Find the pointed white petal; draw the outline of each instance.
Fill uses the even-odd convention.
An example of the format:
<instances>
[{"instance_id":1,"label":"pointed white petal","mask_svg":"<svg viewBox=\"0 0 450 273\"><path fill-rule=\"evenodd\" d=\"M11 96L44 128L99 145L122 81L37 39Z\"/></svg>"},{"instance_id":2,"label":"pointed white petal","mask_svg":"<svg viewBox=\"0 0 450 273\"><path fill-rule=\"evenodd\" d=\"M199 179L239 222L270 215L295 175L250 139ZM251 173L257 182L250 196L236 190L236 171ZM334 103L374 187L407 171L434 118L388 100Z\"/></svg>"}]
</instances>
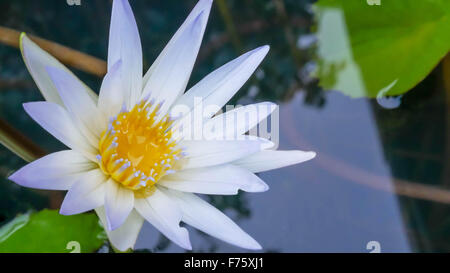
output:
<instances>
[{"instance_id":1,"label":"pointed white petal","mask_svg":"<svg viewBox=\"0 0 450 273\"><path fill-rule=\"evenodd\" d=\"M190 108L191 112L195 107L194 98L202 98L203 107L207 107L209 105L213 105L222 108L249 78L266 55L269 49L269 46L263 46L246 53L224 65L211 73L191 88L174 103L174 105L184 105ZM181 118L178 122L184 122ZM190 115L186 114L186 118Z\"/></svg>"},{"instance_id":2,"label":"pointed white petal","mask_svg":"<svg viewBox=\"0 0 450 273\"><path fill-rule=\"evenodd\" d=\"M214 140L206 141L194 140L184 141L180 143L184 150L187 160L183 165L183 169L187 169L203 167L223 164L229 162L248 156L261 150L267 142L262 139L248 140Z\"/></svg>"},{"instance_id":3,"label":"pointed white petal","mask_svg":"<svg viewBox=\"0 0 450 273\"><path fill-rule=\"evenodd\" d=\"M190 192L204 194L211 194L232 195L237 194L239 189L249 192L262 192L268 190L268 185L253 173L243 168L242 168L228 164L210 167L184 170L165 176L157 183L160 185L172 189L185 192Z\"/></svg>"},{"instance_id":4,"label":"pointed white petal","mask_svg":"<svg viewBox=\"0 0 450 273\"><path fill-rule=\"evenodd\" d=\"M105 230L110 241L113 246L117 249L121 251L125 251L129 249L133 249L137 239L140 231L144 222L144 218L138 214L135 210L132 210L125 222L118 228L112 231L105 228ZM101 221L104 227L108 226L107 225L106 214L103 206L96 209L95 210Z\"/></svg>"},{"instance_id":5,"label":"pointed white petal","mask_svg":"<svg viewBox=\"0 0 450 273\"><path fill-rule=\"evenodd\" d=\"M106 184L105 201L105 209L107 217L107 228L110 230L115 230L123 224L134 207L134 194L132 190L125 188L118 183L112 179L109 179Z\"/></svg>"},{"instance_id":6,"label":"pointed white petal","mask_svg":"<svg viewBox=\"0 0 450 273\"><path fill-rule=\"evenodd\" d=\"M25 110L38 124L60 141L72 149L78 151L91 160L96 161L95 156L97 152L93 146L89 144L86 138L79 132L77 127L74 124L68 112L61 106L57 104L48 102L32 102L23 104Z\"/></svg>"},{"instance_id":7,"label":"pointed white petal","mask_svg":"<svg viewBox=\"0 0 450 273\"><path fill-rule=\"evenodd\" d=\"M182 221L212 236L229 243L243 248L255 250L261 249L261 246L238 226L233 221L220 211L205 201L193 194L189 193L184 193L172 190L164 190L165 193L178 203L179 207L182 209L183 215Z\"/></svg>"},{"instance_id":8,"label":"pointed white petal","mask_svg":"<svg viewBox=\"0 0 450 273\"><path fill-rule=\"evenodd\" d=\"M71 75L75 80L79 81L82 87L82 90L88 94L92 101L97 102L97 95L88 87L81 82L75 75L56 59L42 49L32 41L22 32L20 39L20 47L24 61L29 71L42 94L47 101L63 105L62 101L56 88L50 78L45 68L47 66L53 66L65 71Z\"/></svg>"},{"instance_id":9,"label":"pointed white petal","mask_svg":"<svg viewBox=\"0 0 450 273\"><path fill-rule=\"evenodd\" d=\"M77 181L73 185L69 190L65 197L60 209L60 214L67 215L71 215L80 213L95 209L103 205L105 197L105 183L107 179L100 169L95 169L86 173Z\"/></svg>"},{"instance_id":10,"label":"pointed white petal","mask_svg":"<svg viewBox=\"0 0 450 273\"><path fill-rule=\"evenodd\" d=\"M164 193L157 188L153 194L147 198L137 198L135 201L135 208L141 215L169 239L181 247L187 249L191 250L191 246L188 231L179 225L182 215L180 208Z\"/></svg>"},{"instance_id":11,"label":"pointed white petal","mask_svg":"<svg viewBox=\"0 0 450 273\"><path fill-rule=\"evenodd\" d=\"M233 162L234 165L240 166L249 170L255 173L262 172L274 169L285 167L291 165L300 163L311 159L315 157L317 153L309 151L308 152L296 150L288 151L279 151L265 150Z\"/></svg>"},{"instance_id":12,"label":"pointed white petal","mask_svg":"<svg viewBox=\"0 0 450 273\"><path fill-rule=\"evenodd\" d=\"M201 42L207 21L208 15L204 11L199 14L197 18L190 23L179 37L160 59L158 64L154 69L147 82L142 94L142 98L151 96L158 103L163 102L161 110L162 115L166 114L168 110L175 100L184 92L195 62Z\"/></svg>"},{"instance_id":13,"label":"pointed white petal","mask_svg":"<svg viewBox=\"0 0 450 273\"><path fill-rule=\"evenodd\" d=\"M22 186L40 189L59 190L68 190L73 184L77 180L86 172L97 167L93 162L87 159L78 152L71 150L64 150L66 151L55 152L34 161L26 165L11 175L9 179Z\"/></svg>"},{"instance_id":14,"label":"pointed white petal","mask_svg":"<svg viewBox=\"0 0 450 273\"><path fill-rule=\"evenodd\" d=\"M265 119L277 108L276 104L269 102L261 102L236 108L230 111L228 111L205 122L204 127L204 131L209 129L211 137L216 137L222 139L233 139L249 131Z\"/></svg>"},{"instance_id":15,"label":"pointed white petal","mask_svg":"<svg viewBox=\"0 0 450 273\"><path fill-rule=\"evenodd\" d=\"M65 71L55 67L47 67L47 72L55 85L64 104L64 105L73 118L73 119L81 130L85 134L87 138L91 139L91 144L94 145L98 144L99 138L102 132L106 129L107 121L98 109L96 105L90 98L87 93L82 90L82 86L79 81L78 81Z\"/></svg>"},{"instance_id":16,"label":"pointed white petal","mask_svg":"<svg viewBox=\"0 0 450 273\"><path fill-rule=\"evenodd\" d=\"M117 115L121 108L124 102L123 93L124 87L122 86L123 82L122 78L123 70L122 61L120 60L110 68L108 72L105 76L102 83L100 90L98 102L98 106L99 110L103 112L105 116L109 118Z\"/></svg>"},{"instance_id":17,"label":"pointed white petal","mask_svg":"<svg viewBox=\"0 0 450 273\"><path fill-rule=\"evenodd\" d=\"M114 0L113 3L109 36L108 59L108 73L112 68L120 59L122 62L122 75L124 90L123 90L125 102L126 102L129 109L136 103L140 96L142 91L142 73L143 68L142 63L142 53L141 42L138 30L134 16L128 0Z\"/></svg>"},{"instance_id":18,"label":"pointed white petal","mask_svg":"<svg viewBox=\"0 0 450 273\"><path fill-rule=\"evenodd\" d=\"M180 27L173 36L169 42L148 70L144 77L144 81L143 86L146 86L148 80L152 74L154 70L158 67L161 60L165 58L169 51L173 51L174 44L178 42L180 37L185 31L187 27L191 25L192 21L194 21L202 11L208 18L213 0L200 0L193 9ZM207 26L205 24L204 28ZM204 29L201 31L204 32Z\"/></svg>"}]
</instances>

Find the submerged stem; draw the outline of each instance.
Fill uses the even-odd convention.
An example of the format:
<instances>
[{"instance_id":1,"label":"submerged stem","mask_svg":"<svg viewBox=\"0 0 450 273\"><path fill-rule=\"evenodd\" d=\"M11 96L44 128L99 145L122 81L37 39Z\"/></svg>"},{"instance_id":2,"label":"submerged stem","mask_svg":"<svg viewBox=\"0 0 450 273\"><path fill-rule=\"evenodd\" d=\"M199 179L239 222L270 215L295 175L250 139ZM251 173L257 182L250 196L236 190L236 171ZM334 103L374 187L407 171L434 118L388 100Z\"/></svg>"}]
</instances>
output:
<instances>
[{"instance_id":1,"label":"submerged stem","mask_svg":"<svg viewBox=\"0 0 450 273\"><path fill-rule=\"evenodd\" d=\"M26 161L29 162L34 160L45 155L46 152L24 135L16 129L11 126L6 122L0 118L0 143L2 144L11 151Z\"/></svg>"},{"instance_id":2,"label":"submerged stem","mask_svg":"<svg viewBox=\"0 0 450 273\"><path fill-rule=\"evenodd\" d=\"M43 49L63 63L88 73L103 77L106 73L106 62L100 59L78 51L70 48L48 40L37 37L33 35L29 35L30 38ZM13 29L0 26L0 43L2 43L14 47L19 48L20 32Z\"/></svg>"}]
</instances>

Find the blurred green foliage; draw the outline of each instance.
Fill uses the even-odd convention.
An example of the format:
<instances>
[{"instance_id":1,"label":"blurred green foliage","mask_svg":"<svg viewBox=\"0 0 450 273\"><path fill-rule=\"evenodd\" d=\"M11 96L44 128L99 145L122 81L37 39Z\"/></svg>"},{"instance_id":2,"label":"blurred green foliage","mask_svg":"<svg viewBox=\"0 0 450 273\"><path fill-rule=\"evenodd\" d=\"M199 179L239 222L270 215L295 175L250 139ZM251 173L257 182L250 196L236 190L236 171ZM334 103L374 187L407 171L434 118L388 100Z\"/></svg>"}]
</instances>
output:
<instances>
[{"instance_id":1,"label":"blurred green foliage","mask_svg":"<svg viewBox=\"0 0 450 273\"><path fill-rule=\"evenodd\" d=\"M20 215L5 225L0 228L0 253L5 253L25 252L56 253L76 251L85 252L91 252L95 251L102 246L106 238L106 234L100 224L97 216L93 213L86 213L77 215L67 216L60 215L58 211L45 209L38 212L34 212Z\"/></svg>"},{"instance_id":2,"label":"blurred green foliage","mask_svg":"<svg viewBox=\"0 0 450 273\"><path fill-rule=\"evenodd\" d=\"M358 0L320 0L315 6L317 11L318 59L317 75L319 76L321 86L327 89L338 90L352 97L370 97L399 95L408 91L425 78L431 71L450 50L450 0L420 0L382 1L380 6L368 5L366 1Z\"/></svg>"}]
</instances>

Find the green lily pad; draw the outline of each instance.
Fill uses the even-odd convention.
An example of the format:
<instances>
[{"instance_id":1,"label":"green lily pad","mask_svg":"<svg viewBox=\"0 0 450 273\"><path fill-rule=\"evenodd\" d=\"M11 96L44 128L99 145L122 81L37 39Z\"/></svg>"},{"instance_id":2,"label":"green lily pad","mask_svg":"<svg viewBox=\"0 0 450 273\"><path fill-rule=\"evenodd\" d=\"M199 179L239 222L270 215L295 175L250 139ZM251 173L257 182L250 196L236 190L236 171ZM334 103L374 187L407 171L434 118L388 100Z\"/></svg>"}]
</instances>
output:
<instances>
[{"instance_id":1,"label":"green lily pad","mask_svg":"<svg viewBox=\"0 0 450 273\"><path fill-rule=\"evenodd\" d=\"M70 216L66 216L60 215L56 210L41 210L43 211L20 215L0 228L0 253L51 253L74 252L94 252L102 246L106 239L103 228L100 226L98 217L92 213L88 213Z\"/></svg>"},{"instance_id":2,"label":"green lily pad","mask_svg":"<svg viewBox=\"0 0 450 273\"><path fill-rule=\"evenodd\" d=\"M339 90L352 97L373 97L389 95L399 95L406 92L422 81L450 50L450 0L381 0L379 5L371 5L365 0L320 0L314 5L317 13L318 61L318 68L315 73L320 80L321 86L326 89Z\"/></svg>"}]
</instances>

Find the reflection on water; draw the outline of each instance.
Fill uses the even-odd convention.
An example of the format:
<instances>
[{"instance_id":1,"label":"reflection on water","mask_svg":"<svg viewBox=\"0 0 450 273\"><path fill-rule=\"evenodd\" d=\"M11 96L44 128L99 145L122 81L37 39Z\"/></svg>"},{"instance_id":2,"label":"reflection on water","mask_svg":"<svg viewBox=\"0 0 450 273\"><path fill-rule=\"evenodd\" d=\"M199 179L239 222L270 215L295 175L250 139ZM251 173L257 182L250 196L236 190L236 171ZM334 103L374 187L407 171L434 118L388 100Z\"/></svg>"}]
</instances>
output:
<instances>
[{"instance_id":1,"label":"reflection on water","mask_svg":"<svg viewBox=\"0 0 450 273\"><path fill-rule=\"evenodd\" d=\"M317 65L311 56L318 56L330 80L334 81L337 90L350 84L364 93L365 83L357 63L349 61L353 56L343 12L336 8L330 8L318 26L319 38L309 33L313 20L309 1L285 0L245 1L223 1L232 12L233 26L222 18L218 5L214 6L199 58L190 85L214 69L242 52L266 43L272 45L269 55L255 75L230 103L246 104L264 100L274 100L280 104L280 149L314 150L319 155L313 160L299 165L259 174L271 187L266 193L205 197L231 217L262 244L264 251L283 252L370 252L366 248L368 241L379 241L382 251L391 252L426 251L450 251L450 227L448 192L438 191L449 186L449 106L446 102L450 93L443 80L445 65L440 65L419 85L401 97L386 97L383 93L397 83L383 83L379 97L372 99L353 99L338 91L322 91L308 75ZM7 0L0 4L0 25L27 31L99 57L105 58L110 1L82 1L81 7L70 7L61 1L47 1L36 4ZM21 102L39 100L40 96L21 60L17 50L0 45L0 117L22 131L48 151L60 150L64 147L40 129L22 110ZM132 1L138 25L148 25L141 32L147 68L196 1ZM42 191L36 191L20 188L3 178L0 182L0 223L9 220L18 212L50 206L61 198ZM137 243L141 251L178 252L182 250L165 239L146 222ZM195 252L211 252L243 251L188 227ZM0 171L3 177L25 163L1 146L0 151ZM97 77L76 72L95 89L101 84ZM429 196L430 189L439 189ZM63 26L54 22L67 22ZM317 52L313 51L318 40ZM425 190L417 186L426 185Z\"/></svg>"},{"instance_id":2,"label":"reflection on water","mask_svg":"<svg viewBox=\"0 0 450 273\"><path fill-rule=\"evenodd\" d=\"M379 106L380 106L386 109L394 109L400 107L403 95L398 95L400 96L377 96L376 100Z\"/></svg>"},{"instance_id":3,"label":"reflection on water","mask_svg":"<svg viewBox=\"0 0 450 273\"><path fill-rule=\"evenodd\" d=\"M362 172L373 173L383 178L376 182L390 187L390 169L385 160L375 121L371 109L371 104L364 100L353 100L336 92L327 94L327 106L322 109L304 106L302 102L304 94L298 93L291 101L281 104L280 109L281 128L279 149L291 149L300 148L317 151L318 155L314 160L300 165L268 172L260 175L271 187L268 192L243 196L248 201L251 217L238 220L240 226L251 233L264 247L265 251L288 252L368 252L365 245L371 241L379 241L383 251L410 251L404 225L396 197L391 193L374 189L365 185L364 174L349 171L345 166L350 166ZM205 251L212 247L217 251L236 251L237 249L212 238L200 236L194 231L191 236L195 246ZM147 238L157 238L155 230L147 224L142 233L138 246L144 247ZM237 212L231 209L226 211L229 215L237 217ZM173 245L166 251L176 251L180 249ZM342 164L338 168L329 164Z\"/></svg>"},{"instance_id":4,"label":"reflection on water","mask_svg":"<svg viewBox=\"0 0 450 273\"><path fill-rule=\"evenodd\" d=\"M344 90L350 85L355 91L354 96L359 97L365 96L367 92L360 68L354 60L349 36L346 25L345 16L342 10L337 8L326 8L322 10L322 17L317 26L318 30L317 35L320 42L317 52L320 64L320 68L319 75L322 75L322 80L328 82L321 85L332 86L337 90Z\"/></svg>"}]
</instances>

